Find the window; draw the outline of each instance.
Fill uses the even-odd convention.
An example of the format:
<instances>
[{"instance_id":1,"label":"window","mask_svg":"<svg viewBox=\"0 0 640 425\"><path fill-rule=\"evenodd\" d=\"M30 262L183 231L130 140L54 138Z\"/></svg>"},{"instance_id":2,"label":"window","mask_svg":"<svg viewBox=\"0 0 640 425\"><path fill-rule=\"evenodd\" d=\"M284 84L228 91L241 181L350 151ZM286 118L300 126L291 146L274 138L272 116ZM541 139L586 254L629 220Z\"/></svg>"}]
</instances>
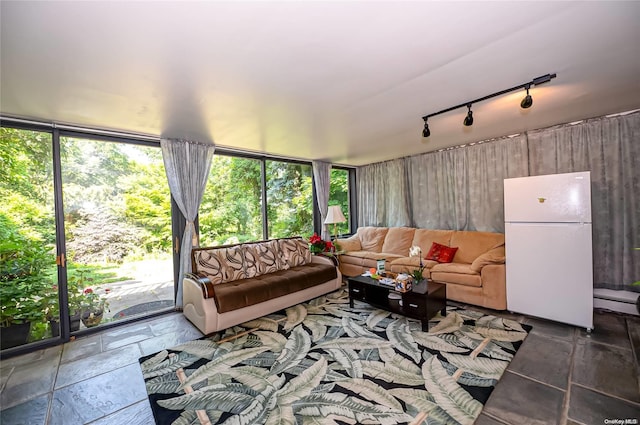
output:
<instances>
[{"instance_id":1,"label":"window","mask_svg":"<svg viewBox=\"0 0 640 425\"><path fill-rule=\"evenodd\" d=\"M350 223L351 219L349 183L349 170L346 169L332 168L330 178L330 187L329 206L334 205L339 205L346 219L346 223L341 223L337 225L337 233L340 235L352 233ZM331 228L331 234L333 234L333 225Z\"/></svg>"},{"instance_id":2,"label":"window","mask_svg":"<svg viewBox=\"0 0 640 425\"><path fill-rule=\"evenodd\" d=\"M263 239L261 160L219 155L214 155L208 181L199 211L200 246L214 246Z\"/></svg>"},{"instance_id":3,"label":"window","mask_svg":"<svg viewBox=\"0 0 640 425\"><path fill-rule=\"evenodd\" d=\"M268 226L268 239L291 236L300 236L307 237L313 234L313 205L312 182L312 165L278 161L266 160L266 169L267 206Z\"/></svg>"},{"instance_id":4,"label":"window","mask_svg":"<svg viewBox=\"0 0 640 425\"><path fill-rule=\"evenodd\" d=\"M297 162L235 156L230 154L217 152L213 159L208 181L199 212L200 246L213 246L257 240L294 236L310 237L313 233L314 202L312 183L312 164Z\"/></svg>"}]
</instances>

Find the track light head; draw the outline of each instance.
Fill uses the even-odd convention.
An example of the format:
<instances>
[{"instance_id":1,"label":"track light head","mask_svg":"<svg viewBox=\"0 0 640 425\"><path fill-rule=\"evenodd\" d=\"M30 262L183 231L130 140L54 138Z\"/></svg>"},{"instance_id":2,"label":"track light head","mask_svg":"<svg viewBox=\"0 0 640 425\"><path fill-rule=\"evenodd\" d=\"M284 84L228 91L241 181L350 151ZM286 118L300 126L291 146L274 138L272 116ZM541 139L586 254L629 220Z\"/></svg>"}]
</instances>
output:
<instances>
[{"instance_id":1,"label":"track light head","mask_svg":"<svg viewBox=\"0 0 640 425\"><path fill-rule=\"evenodd\" d=\"M473 114L471 110L471 104L469 104L467 105L468 109L468 113L463 122L464 126L469 126L473 125Z\"/></svg>"},{"instance_id":2,"label":"track light head","mask_svg":"<svg viewBox=\"0 0 640 425\"><path fill-rule=\"evenodd\" d=\"M521 108L526 109L531 107L533 103L532 97L529 93L530 85L528 85L524 88L526 88L526 95L521 102Z\"/></svg>"},{"instance_id":3,"label":"track light head","mask_svg":"<svg viewBox=\"0 0 640 425\"><path fill-rule=\"evenodd\" d=\"M426 117L424 120L424 128L422 133L422 137L426 138L430 136L430 130L427 121Z\"/></svg>"}]
</instances>

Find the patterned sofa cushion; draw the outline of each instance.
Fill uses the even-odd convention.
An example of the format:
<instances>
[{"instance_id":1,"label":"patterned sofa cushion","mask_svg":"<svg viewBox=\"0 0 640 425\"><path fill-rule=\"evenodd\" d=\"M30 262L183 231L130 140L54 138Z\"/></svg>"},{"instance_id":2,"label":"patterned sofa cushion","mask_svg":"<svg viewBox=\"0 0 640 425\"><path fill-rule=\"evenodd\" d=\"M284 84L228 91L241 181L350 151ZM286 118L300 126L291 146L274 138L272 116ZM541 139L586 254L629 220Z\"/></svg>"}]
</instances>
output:
<instances>
[{"instance_id":1,"label":"patterned sofa cushion","mask_svg":"<svg viewBox=\"0 0 640 425\"><path fill-rule=\"evenodd\" d=\"M285 270L289 268L289 266L283 259L278 240L272 240L270 241L252 244L252 254L255 259L255 274L252 274L254 270L250 270L251 266L249 263L245 263L248 278L261 275L275 272L279 270ZM248 258L246 254L244 259Z\"/></svg>"},{"instance_id":2,"label":"patterned sofa cushion","mask_svg":"<svg viewBox=\"0 0 640 425\"><path fill-rule=\"evenodd\" d=\"M246 278L245 266L243 249L239 246L231 246L233 247L210 249L198 249L193 251L193 259L194 263L192 267L194 273L200 276L205 276L210 280L212 284L217 284L240 279Z\"/></svg>"},{"instance_id":3,"label":"patterned sofa cushion","mask_svg":"<svg viewBox=\"0 0 640 425\"><path fill-rule=\"evenodd\" d=\"M308 243L299 238L293 238L291 239L282 239L278 240L283 259L289 267L289 268L304 265L311 262L311 253L308 247Z\"/></svg>"},{"instance_id":4,"label":"patterned sofa cushion","mask_svg":"<svg viewBox=\"0 0 640 425\"><path fill-rule=\"evenodd\" d=\"M245 273L247 278L251 278L263 274L259 271L258 260L259 256L256 250L257 244L242 244L242 250L244 258L244 263Z\"/></svg>"},{"instance_id":5,"label":"patterned sofa cushion","mask_svg":"<svg viewBox=\"0 0 640 425\"><path fill-rule=\"evenodd\" d=\"M206 276L213 285L218 284L223 282L223 267L220 259L217 254L218 249L208 249L206 250L194 250L193 253L193 266L192 266L194 273L200 276Z\"/></svg>"},{"instance_id":6,"label":"patterned sofa cushion","mask_svg":"<svg viewBox=\"0 0 640 425\"><path fill-rule=\"evenodd\" d=\"M244 250L242 246L232 246L230 247L217 249L216 253L220 261L223 278L222 279L222 283L246 278L244 255Z\"/></svg>"}]
</instances>

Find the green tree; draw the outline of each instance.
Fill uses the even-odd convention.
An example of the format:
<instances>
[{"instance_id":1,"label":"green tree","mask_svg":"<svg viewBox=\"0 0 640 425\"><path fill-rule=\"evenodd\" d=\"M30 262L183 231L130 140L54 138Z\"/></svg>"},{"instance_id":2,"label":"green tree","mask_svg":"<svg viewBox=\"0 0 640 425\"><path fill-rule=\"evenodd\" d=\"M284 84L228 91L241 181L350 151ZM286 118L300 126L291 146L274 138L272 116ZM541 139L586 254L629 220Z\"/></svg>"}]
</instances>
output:
<instances>
[{"instance_id":1,"label":"green tree","mask_svg":"<svg viewBox=\"0 0 640 425\"><path fill-rule=\"evenodd\" d=\"M140 164L135 167L136 171L125 178L123 182L124 217L129 224L144 229L144 236L141 241L145 252L155 253L169 252L172 245L171 237L172 233L170 209L171 211L171 200L164 167L160 160L149 164Z\"/></svg>"},{"instance_id":2,"label":"green tree","mask_svg":"<svg viewBox=\"0 0 640 425\"><path fill-rule=\"evenodd\" d=\"M40 132L15 129L2 127L0 131L0 200L0 213L12 218L13 222L20 227L23 234L47 244L55 243L52 156L51 134Z\"/></svg>"},{"instance_id":3,"label":"green tree","mask_svg":"<svg viewBox=\"0 0 640 425\"><path fill-rule=\"evenodd\" d=\"M214 156L207 187L204 194L199 213L200 232L202 245L216 245L262 239L261 194L261 172L260 161L251 159L226 156Z\"/></svg>"},{"instance_id":4,"label":"green tree","mask_svg":"<svg viewBox=\"0 0 640 425\"><path fill-rule=\"evenodd\" d=\"M296 235L309 236L313 233L313 218L312 171L310 165L275 161L266 161L267 187L267 213L269 225L269 238L292 236Z\"/></svg>"}]
</instances>

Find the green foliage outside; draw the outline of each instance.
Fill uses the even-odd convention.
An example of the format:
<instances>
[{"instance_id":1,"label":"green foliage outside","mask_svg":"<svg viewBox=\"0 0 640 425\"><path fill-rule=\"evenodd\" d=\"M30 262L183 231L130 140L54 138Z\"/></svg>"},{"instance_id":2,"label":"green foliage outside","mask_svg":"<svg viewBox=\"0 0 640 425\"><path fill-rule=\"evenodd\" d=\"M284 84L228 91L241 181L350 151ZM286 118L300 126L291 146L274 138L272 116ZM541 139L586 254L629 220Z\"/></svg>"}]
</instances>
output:
<instances>
[{"instance_id":1,"label":"green foliage outside","mask_svg":"<svg viewBox=\"0 0 640 425\"><path fill-rule=\"evenodd\" d=\"M148 254L167 255L171 252L172 243L171 236L170 196L160 150L155 148L80 139L61 138L62 174L65 209L65 228L67 240L67 254L70 259L83 264L114 263L143 258Z\"/></svg>"},{"instance_id":2,"label":"green foliage outside","mask_svg":"<svg viewBox=\"0 0 640 425\"><path fill-rule=\"evenodd\" d=\"M290 163L275 161L266 161L267 191L267 213L269 228L268 239L297 235L307 237L313 235L313 217L312 170L311 165Z\"/></svg>"},{"instance_id":3,"label":"green foliage outside","mask_svg":"<svg viewBox=\"0 0 640 425\"><path fill-rule=\"evenodd\" d=\"M260 160L225 156L214 156L208 181L199 211L200 246L215 246L263 239L261 165ZM266 160L267 213L269 228L268 238L273 238L297 235L307 238L313 234L313 220L312 169L310 165ZM329 205L340 205L348 221L349 215L348 171L334 168L331 173L330 198ZM342 234L349 233L349 222L338 225L338 233Z\"/></svg>"},{"instance_id":4,"label":"green foliage outside","mask_svg":"<svg viewBox=\"0 0 640 425\"><path fill-rule=\"evenodd\" d=\"M262 240L262 208L261 164L259 160L225 156L218 156L214 155L208 181L199 211L200 246L212 246L249 241Z\"/></svg>"}]
</instances>

